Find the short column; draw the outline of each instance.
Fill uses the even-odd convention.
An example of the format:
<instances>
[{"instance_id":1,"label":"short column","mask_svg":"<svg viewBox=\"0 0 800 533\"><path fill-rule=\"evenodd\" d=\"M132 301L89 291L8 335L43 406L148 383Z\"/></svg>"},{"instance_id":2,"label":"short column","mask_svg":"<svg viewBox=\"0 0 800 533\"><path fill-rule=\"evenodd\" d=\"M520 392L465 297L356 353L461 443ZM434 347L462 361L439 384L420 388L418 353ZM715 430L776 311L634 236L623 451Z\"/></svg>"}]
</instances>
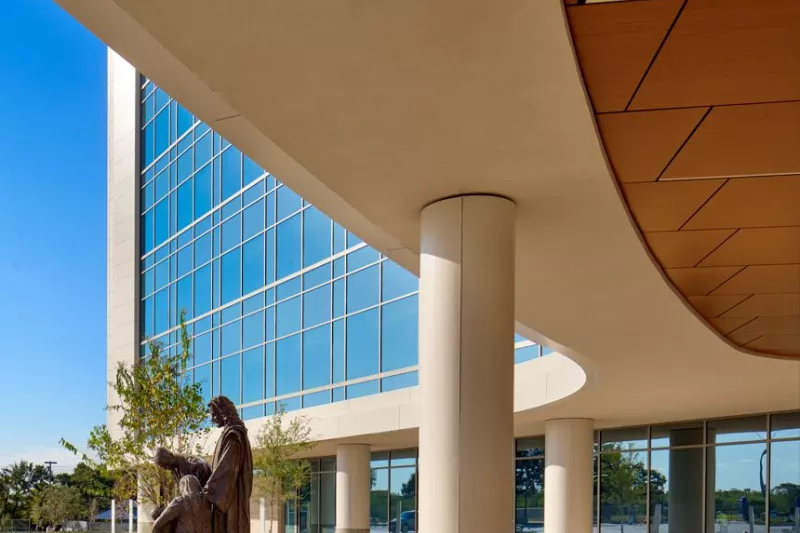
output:
<instances>
[{"instance_id":1,"label":"short column","mask_svg":"<svg viewBox=\"0 0 800 533\"><path fill-rule=\"evenodd\" d=\"M513 409L514 367L513 361L515 248L515 204L508 199L486 195L472 195L441 200L423 208L421 220L421 250L419 312L420 410L419 451L419 530L428 533L480 533L513 531Z\"/></svg>"},{"instance_id":2,"label":"short column","mask_svg":"<svg viewBox=\"0 0 800 533\"><path fill-rule=\"evenodd\" d=\"M336 460L336 533L369 533L370 504L370 446L359 444L338 445Z\"/></svg>"},{"instance_id":3,"label":"short column","mask_svg":"<svg viewBox=\"0 0 800 533\"><path fill-rule=\"evenodd\" d=\"M586 419L560 419L545 421L545 464L544 533L591 533L593 524L592 516L593 506L593 446L594 440L593 421Z\"/></svg>"}]
</instances>

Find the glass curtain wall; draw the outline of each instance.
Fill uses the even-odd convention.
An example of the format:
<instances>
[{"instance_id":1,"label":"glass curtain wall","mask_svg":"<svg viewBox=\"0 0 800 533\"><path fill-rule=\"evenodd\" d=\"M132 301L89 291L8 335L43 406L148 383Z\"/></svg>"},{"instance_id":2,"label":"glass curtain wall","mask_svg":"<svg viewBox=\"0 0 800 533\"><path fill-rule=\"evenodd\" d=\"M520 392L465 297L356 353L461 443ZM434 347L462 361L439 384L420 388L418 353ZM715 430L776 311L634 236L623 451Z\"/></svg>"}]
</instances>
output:
<instances>
[{"instance_id":1,"label":"glass curtain wall","mask_svg":"<svg viewBox=\"0 0 800 533\"><path fill-rule=\"evenodd\" d=\"M752 416L602 431L598 433L599 452L596 456L595 480L599 503L596 510L600 530L618 533L632 532L667 533L729 533L800 532L800 413Z\"/></svg>"},{"instance_id":2,"label":"glass curtain wall","mask_svg":"<svg viewBox=\"0 0 800 533\"><path fill-rule=\"evenodd\" d=\"M250 419L272 414L278 402L290 411L417 385L418 343L418 278L361 241L252 161L149 80L143 77L140 95L140 276L141 357L148 356L147 339L156 341L171 354L179 349L179 323L183 313L192 339L193 360L189 372L192 381L201 384L205 400L221 393L240 405L243 418ZM523 362L547 354L548 350L516 335L515 362Z\"/></svg>"}]
</instances>

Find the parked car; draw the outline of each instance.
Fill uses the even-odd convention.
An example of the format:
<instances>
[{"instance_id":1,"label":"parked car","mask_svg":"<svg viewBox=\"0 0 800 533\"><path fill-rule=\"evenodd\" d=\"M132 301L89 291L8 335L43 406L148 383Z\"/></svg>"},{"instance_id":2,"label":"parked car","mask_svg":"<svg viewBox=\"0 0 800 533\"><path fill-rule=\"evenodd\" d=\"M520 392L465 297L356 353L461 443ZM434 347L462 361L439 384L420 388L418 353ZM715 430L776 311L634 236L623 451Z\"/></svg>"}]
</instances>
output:
<instances>
[{"instance_id":1,"label":"parked car","mask_svg":"<svg viewBox=\"0 0 800 533\"><path fill-rule=\"evenodd\" d=\"M406 511L401 513L400 518L400 528L399 532L397 528L397 518L392 519L389 524L388 533L407 533L410 531L416 531L416 511Z\"/></svg>"}]
</instances>

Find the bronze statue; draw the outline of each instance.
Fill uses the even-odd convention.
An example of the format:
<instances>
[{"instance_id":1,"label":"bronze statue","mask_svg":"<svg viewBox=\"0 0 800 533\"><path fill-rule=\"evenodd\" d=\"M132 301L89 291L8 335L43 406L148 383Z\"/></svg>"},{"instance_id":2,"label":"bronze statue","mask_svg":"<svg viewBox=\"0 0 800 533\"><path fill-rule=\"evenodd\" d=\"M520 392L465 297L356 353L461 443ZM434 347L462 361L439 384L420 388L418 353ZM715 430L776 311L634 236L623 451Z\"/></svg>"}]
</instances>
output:
<instances>
[{"instance_id":1,"label":"bronze statue","mask_svg":"<svg viewBox=\"0 0 800 533\"><path fill-rule=\"evenodd\" d=\"M169 504L160 514L153 525L153 533L212 533L212 507L203 494L201 485L198 479L192 475L188 475L181 478L179 485L180 495L174 499Z\"/></svg>"},{"instance_id":2,"label":"bronze statue","mask_svg":"<svg viewBox=\"0 0 800 533\"><path fill-rule=\"evenodd\" d=\"M209 406L212 421L224 430L217 443L211 465L198 457L185 457L159 447L154 457L155 464L172 472L179 480L188 475L194 475L203 486L202 492L207 501L213 504L212 533L250 533L250 497L252 492L253 474L252 450L247 435L247 430L234 404L226 396L217 396L210 401Z\"/></svg>"}]
</instances>

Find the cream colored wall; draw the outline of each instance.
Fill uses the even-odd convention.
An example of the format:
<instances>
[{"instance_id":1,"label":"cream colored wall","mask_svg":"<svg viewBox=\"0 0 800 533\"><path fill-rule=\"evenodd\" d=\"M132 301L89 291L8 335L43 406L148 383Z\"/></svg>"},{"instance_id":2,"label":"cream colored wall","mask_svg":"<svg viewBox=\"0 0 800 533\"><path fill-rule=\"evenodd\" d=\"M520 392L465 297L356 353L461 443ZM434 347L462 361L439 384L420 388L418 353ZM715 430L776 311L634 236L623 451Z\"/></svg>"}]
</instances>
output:
<instances>
[{"instance_id":1,"label":"cream colored wall","mask_svg":"<svg viewBox=\"0 0 800 533\"><path fill-rule=\"evenodd\" d=\"M113 382L118 363L133 364L138 355L138 341L139 321L137 305L139 286L138 266L139 262L137 157L138 157L137 113L138 75L133 67L109 48L108 61L107 230L107 381ZM107 423L113 432L119 416L109 410ZM117 397L110 386L107 392L107 400L109 404L117 403Z\"/></svg>"}]
</instances>

